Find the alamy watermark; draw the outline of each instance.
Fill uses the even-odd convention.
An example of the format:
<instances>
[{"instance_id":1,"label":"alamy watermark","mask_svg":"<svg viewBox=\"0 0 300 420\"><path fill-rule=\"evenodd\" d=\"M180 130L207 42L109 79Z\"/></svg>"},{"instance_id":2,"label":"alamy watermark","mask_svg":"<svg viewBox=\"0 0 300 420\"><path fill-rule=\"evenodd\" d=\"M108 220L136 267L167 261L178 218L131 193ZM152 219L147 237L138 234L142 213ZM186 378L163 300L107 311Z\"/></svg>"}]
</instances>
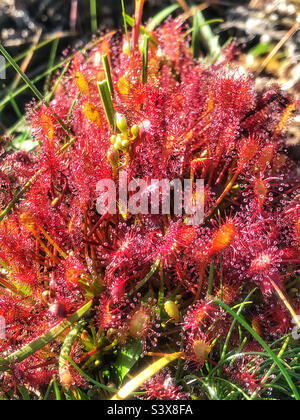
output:
<instances>
[{"instance_id":1,"label":"alamy watermark","mask_svg":"<svg viewBox=\"0 0 300 420\"><path fill-rule=\"evenodd\" d=\"M192 180L188 179L184 180L183 182L179 179L170 180L166 179L159 180L155 179L148 181L141 179L134 179L128 182L128 176L126 171L120 171L117 182L111 179L104 179L98 182L97 187L97 210L99 214L117 214L118 208L121 214L168 215L172 214L184 216L188 225L198 226L203 222L204 216L204 180L198 180L193 184Z\"/></svg>"},{"instance_id":2,"label":"alamy watermark","mask_svg":"<svg viewBox=\"0 0 300 420\"><path fill-rule=\"evenodd\" d=\"M6 62L5 58L1 55L0 56L0 80L2 80L6 79Z\"/></svg>"}]
</instances>

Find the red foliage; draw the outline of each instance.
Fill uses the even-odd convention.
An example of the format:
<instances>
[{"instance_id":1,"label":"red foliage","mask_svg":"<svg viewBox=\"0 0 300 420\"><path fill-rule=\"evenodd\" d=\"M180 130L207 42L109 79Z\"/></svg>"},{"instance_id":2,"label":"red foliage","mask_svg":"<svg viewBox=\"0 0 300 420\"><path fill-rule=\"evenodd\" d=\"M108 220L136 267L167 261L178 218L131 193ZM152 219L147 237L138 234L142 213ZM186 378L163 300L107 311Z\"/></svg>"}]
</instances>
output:
<instances>
[{"instance_id":1,"label":"red foliage","mask_svg":"<svg viewBox=\"0 0 300 420\"><path fill-rule=\"evenodd\" d=\"M296 106L294 99L275 86L256 92L254 81L228 60L230 52L213 65L193 60L181 19L168 21L153 33L160 47L150 43L147 84L142 83L142 57L138 49L127 55L122 49L122 41L108 36L85 54L78 53L71 62L68 73L61 81L49 107L44 104L32 108L29 115L38 150L34 154L19 153L0 160L1 204L3 209L31 176L39 174L24 199L16 203L13 210L0 224L0 285L0 313L7 323L7 338L1 342L1 356L6 356L46 332L62 318L52 305L64 305L63 316L75 311L90 299L94 297L93 319L97 334L106 340L116 336L122 344L131 337L143 341L144 351L165 342L165 336L156 332L159 326L163 305L148 296L158 297L162 284L164 296L178 295L183 315L182 330L183 349L188 360L203 365L211 350L211 339L225 339L230 326L227 316L206 296L209 282L208 268L214 263L213 297L222 297L234 307L254 284L262 291L257 305L258 319L271 336L281 336L291 329L291 319L275 295L270 279L283 291L285 278L299 264L299 184L295 165L284 155L284 129ZM120 213L101 216L96 211L97 183L104 179L114 180L120 169L126 170L129 181L136 179L150 180L200 178L205 180L205 219L201 227L186 226L186 215L135 215ZM116 146L112 155L111 135L122 137L123 132L112 132L105 116L97 85L105 76L101 58L107 52L111 66L114 91L113 106L127 121L130 146ZM53 369L44 368L36 375L34 365L58 358L60 343L56 342L44 352L30 358L27 362L12 370L16 382L39 386L46 382ZM148 399L182 396L171 380L160 375L146 385ZM239 383L245 383L250 390L256 389L256 379L245 367L234 368L234 375ZM161 262L159 269L147 279L147 275L158 258ZM177 344L178 336L169 334ZM91 350L88 345L82 351Z\"/></svg>"}]
</instances>

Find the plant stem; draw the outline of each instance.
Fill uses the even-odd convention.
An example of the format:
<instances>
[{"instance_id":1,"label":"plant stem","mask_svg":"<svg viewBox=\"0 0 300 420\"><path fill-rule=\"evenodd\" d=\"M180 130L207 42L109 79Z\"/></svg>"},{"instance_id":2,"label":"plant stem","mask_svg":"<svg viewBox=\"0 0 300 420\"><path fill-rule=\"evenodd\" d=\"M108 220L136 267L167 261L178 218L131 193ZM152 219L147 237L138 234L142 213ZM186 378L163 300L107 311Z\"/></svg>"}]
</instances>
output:
<instances>
[{"instance_id":1,"label":"plant stem","mask_svg":"<svg viewBox=\"0 0 300 420\"><path fill-rule=\"evenodd\" d=\"M85 320L80 320L69 333L64 341L63 346L62 346L59 358L59 374L61 379L65 371L65 369L68 364L67 356L69 356L74 342L79 332L81 331L85 324Z\"/></svg>"},{"instance_id":2,"label":"plant stem","mask_svg":"<svg viewBox=\"0 0 300 420\"><path fill-rule=\"evenodd\" d=\"M145 0L135 0L135 20L133 28L132 39L132 44L133 50L137 50L138 48L138 44L140 31L140 27L142 20L143 9Z\"/></svg>"},{"instance_id":3,"label":"plant stem","mask_svg":"<svg viewBox=\"0 0 300 420\"><path fill-rule=\"evenodd\" d=\"M205 272L207 266L207 262L205 259L202 264L200 270L199 276L198 289L195 297L195 301L197 301L199 298L202 291L203 284Z\"/></svg>"},{"instance_id":4,"label":"plant stem","mask_svg":"<svg viewBox=\"0 0 300 420\"><path fill-rule=\"evenodd\" d=\"M91 25L91 29L94 34L96 34L98 29L97 14L97 4L96 0L90 0L90 7Z\"/></svg>"},{"instance_id":5,"label":"plant stem","mask_svg":"<svg viewBox=\"0 0 300 420\"><path fill-rule=\"evenodd\" d=\"M108 81L108 85L110 92L111 96L114 97L114 89L112 79L110 66L107 54L105 54L104 56L103 54L102 60L106 77L107 83Z\"/></svg>"},{"instance_id":6,"label":"plant stem","mask_svg":"<svg viewBox=\"0 0 300 420\"><path fill-rule=\"evenodd\" d=\"M41 169L36 172L36 173L22 188L15 196L5 209L4 209L0 215L0 222L8 215L13 208L14 206L22 197L28 190L31 187L38 177L43 171L43 169Z\"/></svg>"},{"instance_id":7,"label":"plant stem","mask_svg":"<svg viewBox=\"0 0 300 420\"><path fill-rule=\"evenodd\" d=\"M32 91L39 100L39 101L43 101L44 99L43 95L41 93L30 80L27 76L21 69L16 62L10 55L2 45L0 43L0 51L7 60L15 70L18 73L25 83Z\"/></svg>"},{"instance_id":8,"label":"plant stem","mask_svg":"<svg viewBox=\"0 0 300 420\"><path fill-rule=\"evenodd\" d=\"M148 67L149 49L149 36L145 34L144 36L143 53L143 59L142 74L142 78L143 84L146 84L148 79Z\"/></svg>"},{"instance_id":9,"label":"plant stem","mask_svg":"<svg viewBox=\"0 0 300 420\"><path fill-rule=\"evenodd\" d=\"M137 285L134 290L130 291L128 294L128 296L132 295L133 293L143 287L150 279L155 273L160 265L161 260L159 258L152 267L151 269L144 279L139 283Z\"/></svg>"},{"instance_id":10,"label":"plant stem","mask_svg":"<svg viewBox=\"0 0 300 420\"><path fill-rule=\"evenodd\" d=\"M261 382L261 385L265 385L272 374L276 366L276 364L274 363L269 370L265 375ZM287 348L290 341L290 336L288 336L283 345L278 355L278 358L281 358ZM257 397L259 390L256 390L252 395L250 399L253 400Z\"/></svg>"},{"instance_id":11,"label":"plant stem","mask_svg":"<svg viewBox=\"0 0 300 420\"><path fill-rule=\"evenodd\" d=\"M101 82L98 82L98 87L106 117L109 124L112 132L116 132L116 119L115 112L113 104L111 97L108 81L106 80L105 80Z\"/></svg>"},{"instance_id":12,"label":"plant stem","mask_svg":"<svg viewBox=\"0 0 300 420\"><path fill-rule=\"evenodd\" d=\"M43 348L62 334L65 330L69 328L76 322L83 318L92 307L93 301L91 300L84 305L68 318L65 319L57 325L55 326L48 332L31 343L28 344L21 349L12 354L5 359L0 360L0 371L5 371L9 369L12 363L19 363L23 361L35 353Z\"/></svg>"},{"instance_id":13,"label":"plant stem","mask_svg":"<svg viewBox=\"0 0 300 420\"><path fill-rule=\"evenodd\" d=\"M288 299L276 283L269 277L269 280L273 287L279 297L290 313L292 317L296 324L300 329L300 318L296 313L294 309Z\"/></svg>"},{"instance_id":14,"label":"plant stem","mask_svg":"<svg viewBox=\"0 0 300 420\"><path fill-rule=\"evenodd\" d=\"M130 52L130 38L129 36L127 23L126 18L126 12L125 7L124 0L121 0L122 8L122 12L124 23L125 32L128 45L128 48Z\"/></svg>"},{"instance_id":15,"label":"plant stem","mask_svg":"<svg viewBox=\"0 0 300 420\"><path fill-rule=\"evenodd\" d=\"M266 351L278 367L280 371L286 380L292 391L296 400L300 401L300 395L298 390L290 376L287 370L284 366L279 358L263 339L260 337L241 315L239 315L233 310L229 307L223 302L218 299L215 299L215 302L224 309L236 320L251 334Z\"/></svg>"},{"instance_id":16,"label":"plant stem","mask_svg":"<svg viewBox=\"0 0 300 420\"><path fill-rule=\"evenodd\" d=\"M214 266L214 262L212 262L210 266L209 281L208 287L207 294L208 297L212 295L213 289L214 272L215 267Z\"/></svg>"}]
</instances>

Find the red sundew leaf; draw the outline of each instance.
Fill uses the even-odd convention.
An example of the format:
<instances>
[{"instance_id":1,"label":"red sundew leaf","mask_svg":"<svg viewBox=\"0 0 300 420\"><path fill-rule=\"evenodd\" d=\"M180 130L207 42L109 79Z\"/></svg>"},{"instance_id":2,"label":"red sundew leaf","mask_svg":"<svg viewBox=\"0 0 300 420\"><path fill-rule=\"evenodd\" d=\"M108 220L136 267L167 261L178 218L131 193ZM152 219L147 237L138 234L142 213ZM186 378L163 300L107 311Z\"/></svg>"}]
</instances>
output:
<instances>
[{"instance_id":1,"label":"red sundew leaf","mask_svg":"<svg viewBox=\"0 0 300 420\"><path fill-rule=\"evenodd\" d=\"M92 297L87 330L92 333L94 341L103 340L103 346L93 346L94 353L82 353L81 340L77 340L73 350L81 361L99 354L108 360L115 350L121 355L116 367L122 380L146 350L163 354L166 343L177 354L154 365L153 374L172 359L186 358L188 370L199 369L203 362L218 363L221 347L211 345L217 339L224 344L232 322L206 297L208 293L233 306L238 305L250 288L257 287L252 306L245 313L271 345L273 336L280 338L292 327L290 315L283 306L286 280L293 282L299 262L300 211L296 167L283 153L285 129L297 106L294 98L274 86L257 92L254 80L229 60L235 56L233 45L212 67L202 60L194 60L182 19L169 20L151 34L158 43L149 47L147 84L142 83L142 56L138 47L143 2L136 2L136 15L132 51L123 51L124 36L114 37L110 34L90 50L73 55L67 73L62 78L49 106L31 104L29 118L37 144L34 152L27 154L21 152L1 157L0 180L1 185L0 264L5 281L0 288L0 316L6 317L8 324L8 342L1 343L1 355L12 354L46 333L61 317L76 310ZM122 171L127 174L128 183L138 179L150 184L152 180L205 180L205 219L200 226L186 226L185 214L175 214L174 187L169 193L159 190L160 211L165 197L171 201L170 214L130 214L129 208L120 207L121 198L117 196L116 214L98 214L97 207L99 180L115 181L119 192L118 178ZM50 347L33 355L14 370L16 385L34 386L40 393L49 374L57 373L57 363L61 342L55 339ZM109 60L114 91L113 107L124 118L112 138L97 87L105 75L101 57L105 53ZM244 363L237 363L229 373L245 391L258 389L253 372L238 372ZM158 396L182 394L171 378L153 380L163 388ZM162 296L179 308L176 319L166 321ZM239 339L234 330L229 351L239 347ZM149 398L155 394L150 382L145 388ZM57 115L68 128L66 133L58 122ZM300 307L299 297L294 298L295 311ZM130 336L136 337L136 346L130 347ZM9 390L14 388L13 380L4 384ZM213 282L209 275L209 266L214 267ZM135 195L125 184L129 199ZM141 375L132 387L140 386ZM92 376L94 367L92 363L88 365ZM123 360L130 353L128 364ZM18 293L21 299L11 296Z\"/></svg>"}]
</instances>

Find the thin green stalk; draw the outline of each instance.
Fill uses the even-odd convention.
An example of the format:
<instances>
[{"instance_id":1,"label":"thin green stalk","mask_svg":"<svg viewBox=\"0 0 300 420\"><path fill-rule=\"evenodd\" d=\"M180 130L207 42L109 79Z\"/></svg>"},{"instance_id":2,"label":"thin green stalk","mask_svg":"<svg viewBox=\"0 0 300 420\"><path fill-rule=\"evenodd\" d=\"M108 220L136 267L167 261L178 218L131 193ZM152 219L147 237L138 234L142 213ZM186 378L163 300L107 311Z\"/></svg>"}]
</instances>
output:
<instances>
[{"instance_id":1,"label":"thin green stalk","mask_svg":"<svg viewBox=\"0 0 300 420\"><path fill-rule=\"evenodd\" d=\"M152 18L150 22L147 26L147 30L152 31L153 31L168 17L174 12L179 9L179 5L175 4L172 5L168 7L167 7L160 12Z\"/></svg>"},{"instance_id":2,"label":"thin green stalk","mask_svg":"<svg viewBox=\"0 0 300 420\"><path fill-rule=\"evenodd\" d=\"M163 313L164 309L165 293L164 273L164 265L162 260L161 259L160 266L160 286L158 296L158 306L160 313L160 317L162 318Z\"/></svg>"},{"instance_id":3,"label":"thin green stalk","mask_svg":"<svg viewBox=\"0 0 300 420\"><path fill-rule=\"evenodd\" d=\"M19 119L22 118L22 114L12 94L12 91L8 88L4 89L6 90L7 94L10 99L11 104L16 114Z\"/></svg>"},{"instance_id":4,"label":"thin green stalk","mask_svg":"<svg viewBox=\"0 0 300 420\"><path fill-rule=\"evenodd\" d=\"M238 320L234 319L227 335L223 348L220 360L222 362L225 358L230 340L233 333L235 327L237 323L237 321ZM244 308L256 290L255 288L254 290L252 290L239 307L238 312L237 310L237 315L240 315L242 312Z\"/></svg>"},{"instance_id":5,"label":"thin green stalk","mask_svg":"<svg viewBox=\"0 0 300 420\"><path fill-rule=\"evenodd\" d=\"M150 279L155 273L160 265L161 260L159 258L152 267L150 271L146 276L135 288L135 289L128 293L128 296L132 295L133 293L143 287Z\"/></svg>"},{"instance_id":6,"label":"thin green stalk","mask_svg":"<svg viewBox=\"0 0 300 420\"><path fill-rule=\"evenodd\" d=\"M21 69L15 61L0 43L0 51L9 62L10 62L12 66L15 70L20 76L25 83L32 91L35 95L42 103L43 100L48 107L49 105L48 103L43 96L35 86L34 84ZM65 125L61 119L56 116L55 116L57 121L61 126L66 133L70 135L70 130ZM11 101L11 97L10 100L8 101ZM1 109L1 104L0 107Z\"/></svg>"},{"instance_id":7,"label":"thin green stalk","mask_svg":"<svg viewBox=\"0 0 300 420\"><path fill-rule=\"evenodd\" d=\"M220 259L220 298L223 302L224 296L224 281L223 264L223 257L221 254Z\"/></svg>"},{"instance_id":8,"label":"thin green stalk","mask_svg":"<svg viewBox=\"0 0 300 420\"><path fill-rule=\"evenodd\" d=\"M49 384L45 394L43 398L44 401L48 400L48 398L50 394L51 389L53 385L53 379L52 379Z\"/></svg>"},{"instance_id":9,"label":"thin green stalk","mask_svg":"<svg viewBox=\"0 0 300 420\"><path fill-rule=\"evenodd\" d=\"M15 205L23 196L33 184L41 173L42 173L43 169L38 170L36 173L22 188L15 196L5 209L4 209L0 215L0 222L9 214Z\"/></svg>"},{"instance_id":10,"label":"thin green stalk","mask_svg":"<svg viewBox=\"0 0 300 420\"><path fill-rule=\"evenodd\" d=\"M158 45L158 44L156 40L154 39L149 30L148 30L142 26L140 26L140 32L149 36L150 41L156 48ZM133 27L134 25L134 20L131 16L127 15L126 16L126 20L129 26Z\"/></svg>"},{"instance_id":11,"label":"thin green stalk","mask_svg":"<svg viewBox=\"0 0 300 420\"><path fill-rule=\"evenodd\" d=\"M51 69L49 69L37 76L32 82L34 84L38 82L53 72L71 62L78 53L79 52L76 52L69 57L62 61L58 63ZM103 37L98 39L90 43L85 47L80 50L81 54L99 44L105 37L106 36ZM18 96L22 93L27 90L29 86L26 83L22 86L12 94L13 98L17 97ZM5 106L9 103L10 103L10 98L4 98L0 103L0 111L2 111Z\"/></svg>"},{"instance_id":12,"label":"thin green stalk","mask_svg":"<svg viewBox=\"0 0 300 420\"><path fill-rule=\"evenodd\" d=\"M95 0L90 0L90 11L91 23L91 27L92 33L96 34L98 29L97 14L97 1Z\"/></svg>"},{"instance_id":13,"label":"thin green stalk","mask_svg":"<svg viewBox=\"0 0 300 420\"><path fill-rule=\"evenodd\" d=\"M209 280L208 285L207 296L211 296L213 291L213 285L214 275L214 271L215 267L214 266L214 262L212 262L210 266Z\"/></svg>"},{"instance_id":14,"label":"thin green stalk","mask_svg":"<svg viewBox=\"0 0 300 420\"><path fill-rule=\"evenodd\" d=\"M61 395L57 381L55 377L53 377L53 383L56 399L58 401L62 400L61 399Z\"/></svg>"},{"instance_id":15,"label":"thin green stalk","mask_svg":"<svg viewBox=\"0 0 300 420\"><path fill-rule=\"evenodd\" d=\"M126 18L126 12L125 7L124 0L121 0L122 9L122 13L123 17L125 32L128 46L128 50L130 53L131 47L130 39L129 35L127 23Z\"/></svg>"},{"instance_id":16,"label":"thin green stalk","mask_svg":"<svg viewBox=\"0 0 300 420\"><path fill-rule=\"evenodd\" d=\"M144 36L143 49L143 57L142 74L142 78L143 84L146 84L148 79L148 68L149 50L149 36L145 34Z\"/></svg>"},{"instance_id":17,"label":"thin green stalk","mask_svg":"<svg viewBox=\"0 0 300 420\"><path fill-rule=\"evenodd\" d=\"M16 57L14 59L15 62L18 62L28 55L31 51L34 52L35 52L57 39L57 36L53 37L51 37L41 42L32 49L33 48L30 48L20 54ZM5 66L0 67L0 73L7 69L11 67L11 63L7 62L5 65Z\"/></svg>"},{"instance_id":18,"label":"thin green stalk","mask_svg":"<svg viewBox=\"0 0 300 420\"><path fill-rule=\"evenodd\" d=\"M70 65L69 61L64 67L54 85L53 88L46 97L46 101L49 102L51 101L60 84L62 79L66 73L69 67L69 63Z\"/></svg>"},{"instance_id":19,"label":"thin green stalk","mask_svg":"<svg viewBox=\"0 0 300 420\"><path fill-rule=\"evenodd\" d=\"M59 63L56 65L51 69L44 72L38 76L34 79L33 79L32 83L36 83L38 82L48 75L52 73L56 70L62 67L63 63L65 63L69 61L70 60L64 60L64 62ZM28 89L28 86L25 82L25 84L12 93L12 98L15 98L21 94ZM0 103L0 111L2 111L5 106L9 103L10 103L10 98L5 97Z\"/></svg>"},{"instance_id":20,"label":"thin green stalk","mask_svg":"<svg viewBox=\"0 0 300 420\"><path fill-rule=\"evenodd\" d=\"M52 68L54 66L58 48L59 42L59 38L57 38L53 41L50 53L50 56L48 64L48 70ZM45 92L48 92L50 88L50 86L51 78L49 74L48 76L45 83Z\"/></svg>"},{"instance_id":21,"label":"thin green stalk","mask_svg":"<svg viewBox=\"0 0 300 420\"><path fill-rule=\"evenodd\" d=\"M286 380L293 393L296 400L300 401L300 396L299 392L296 387L287 370L283 365L281 361L277 355L272 351L268 345L253 329L246 321L243 316L239 315L229 307L223 302L218 299L215 299L215 302L224 309L238 322L251 334L266 351L270 357L278 367L283 376Z\"/></svg>"},{"instance_id":22,"label":"thin green stalk","mask_svg":"<svg viewBox=\"0 0 300 420\"><path fill-rule=\"evenodd\" d=\"M201 33L200 29L201 23L201 13L202 12L198 11L194 14L193 24L192 37L192 44L193 58L195 59L199 57L201 49Z\"/></svg>"},{"instance_id":23,"label":"thin green stalk","mask_svg":"<svg viewBox=\"0 0 300 420\"><path fill-rule=\"evenodd\" d=\"M4 371L9 370L11 363L19 363L23 361L35 353L43 348L58 337L67 329L84 317L91 308L93 303L92 299L73 314L69 317L65 319L45 334L36 340L20 349L4 359L0 359L0 371Z\"/></svg>"},{"instance_id":24,"label":"thin green stalk","mask_svg":"<svg viewBox=\"0 0 300 420\"><path fill-rule=\"evenodd\" d=\"M44 97L21 69L16 62L1 44L0 45L0 51L7 60L12 66L15 70L20 76L28 87L31 89L34 94L39 100L39 101L43 101Z\"/></svg>"},{"instance_id":25,"label":"thin green stalk","mask_svg":"<svg viewBox=\"0 0 300 420\"><path fill-rule=\"evenodd\" d=\"M85 373L83 370L81 370L71 358L70 356L66 356L66 358L68 361L79 374L84 378L93 384L97 387L101 389L103 389L112 393L114 393L118 391L114 388L106 386L96 381Z\"/></svg>"},{"instance_id":26,"label":"thin green stalk","mask_svg":"<svg viewBox=\"0 0 300 420\"><path fill-rule=\"evenodd\" d=\"M195 46L196 50L195 51L198 55L199 42L202 41L205 45L209 52L212 59L218 56L221 52L219 41L219 37L215 36L210 26L206 23L205 18L202 12L198 11L195 15L197 15L195 24L196 26L195 42L196 42Z\"/></svg>"},{"instance_id":27,"label":"thin green stalk","mask_svg":"<svg viewBox=\"0 0 300 420\"><path fill-rule=\"evenodd\" d=\"M107 83L108 81L108 85L110 92L111 96L114 97L114 90L113 83L112 79L110 66L107 54L106 54L102 56L102 60L106 77Z\"/></svg>"},{"instance_id":28,"label":"thin green stalk","mask_svg":"<svg viewBox=\"0 0 300 420\"><path fill-rule=\"evenodd\" d=\"M86 323L84 320L80 320L69 333L65 339L62 347L60 352L59 361L59 374L61 378L63 373L67 365L68 365L67 356L69 356L73 345L76 338L78 334L84 327Z\"/></svg>"},{"instance_id":29,"label":"thin green stalk","mask_svg":"<svg viewBox=\"0 0 300 420\"><path fill-rule=\"evenodd\" d=\"M276 368L276 364L274 362L273 364L269 370L265 375L261 382L261 385L265 385L272 374L275 368ZM278 355L278 358L281 358L285 352L285 351L287 348L290 341L290 337L287 337ZM257 390L252 394L250 399L253 400L256 398L259 392L259 390Z\"/></svg>"},{"instance_id":30,"label":"thin green stalk","mask_svg":"<svg viewBox=\"0 0 300 420\"><path fill-rule=\"evenodd\" d=\"M105 80L101 82L98 82L98 87L106 117L109 124L112 132L116 132L116 117L114 108L107 80Z\"/></svg>"},{"instance_id":31,"label":"thin green stalk","mask_svg":"<svg viewBox=\"0 0 300 420\"><path fill-rule=\"evenodd\" d=\"M243 396L246 400L250 400L249 394L248 396L240 387L239 387L233 383L223 378L218 377L214 377L214 380L221 382L228 385L234 389L238 391L238 393L242 394Z\"/></svg>"}]
</instances>

